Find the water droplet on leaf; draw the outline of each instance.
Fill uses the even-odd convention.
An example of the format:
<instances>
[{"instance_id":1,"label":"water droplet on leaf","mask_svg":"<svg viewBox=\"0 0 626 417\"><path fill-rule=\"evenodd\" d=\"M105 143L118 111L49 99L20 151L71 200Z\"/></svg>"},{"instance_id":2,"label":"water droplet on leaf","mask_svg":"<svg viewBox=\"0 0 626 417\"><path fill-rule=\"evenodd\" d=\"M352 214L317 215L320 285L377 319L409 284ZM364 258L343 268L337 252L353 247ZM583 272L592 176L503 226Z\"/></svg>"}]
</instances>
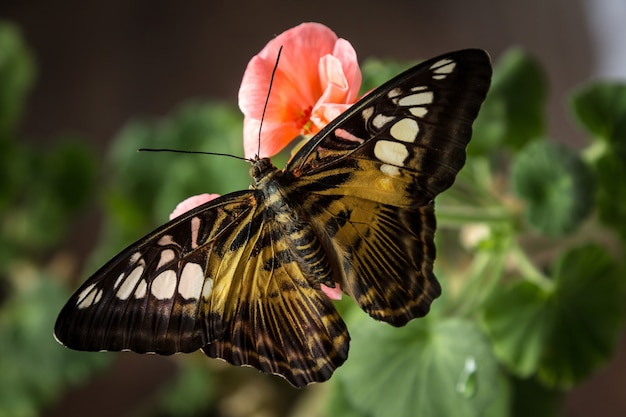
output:
<instances>
[{"instance_id":1,"label":"water droplet on leaf","mask_svg":"<svg viewBox=\"0 0 626 417\"><path fill-rule=\"evenodd\" d=\"M465 359L465 362L463 368L457 380L456 387L456 391L461 395L466 398L470 398L474 396L476 392L477 388L477 366L475 358L470 356Z\"/></svg>"}]
</instances>

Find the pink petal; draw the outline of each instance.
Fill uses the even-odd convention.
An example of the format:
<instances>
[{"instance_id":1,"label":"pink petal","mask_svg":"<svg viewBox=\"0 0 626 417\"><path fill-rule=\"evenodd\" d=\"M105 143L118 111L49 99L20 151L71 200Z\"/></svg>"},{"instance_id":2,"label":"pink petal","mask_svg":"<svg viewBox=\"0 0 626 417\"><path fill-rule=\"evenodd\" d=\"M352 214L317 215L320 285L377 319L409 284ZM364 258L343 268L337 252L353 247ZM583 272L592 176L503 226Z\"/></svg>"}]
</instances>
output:
<instances>
[{"instance_id":1,"label":"pink petal","mask_svg":"<svg viewBox=\"0 0 626 417\"><path fill-rule=\"evenodd\" d=\"M246 158L253 159L259 153L258 157L268 157L277 154L295 138L299 135L300 130L294 121L280 122L273 122L266 120L263 122L260 146L259 145L259 132L260 120L246 117L244 120L244 138L251 138L248 140L244 140L244 154Z\"/></svg>"},{"instance_id":2,"label":"pink petal","mask_svg":"<svg viewBox=\"0 0 626 417\"><path fill-rule=\"evenodd\" d=\"M171 220L193 209L214 199L220 196L218 194L200 194L188 198L179 203L169 217Z\"/></svg>"},{"instance_id":3,"label":"pink petal","mask_svg":"<svg viewBox=\"0 0 626 417\"><path fill-rule=\"evenodd\" d=\"M342 292L340 287L339 284L335 284L335 287L333 288L321 284L321 289L330 299L335 300L341 300L342 296Z\"/></svg>"}]
</instances>

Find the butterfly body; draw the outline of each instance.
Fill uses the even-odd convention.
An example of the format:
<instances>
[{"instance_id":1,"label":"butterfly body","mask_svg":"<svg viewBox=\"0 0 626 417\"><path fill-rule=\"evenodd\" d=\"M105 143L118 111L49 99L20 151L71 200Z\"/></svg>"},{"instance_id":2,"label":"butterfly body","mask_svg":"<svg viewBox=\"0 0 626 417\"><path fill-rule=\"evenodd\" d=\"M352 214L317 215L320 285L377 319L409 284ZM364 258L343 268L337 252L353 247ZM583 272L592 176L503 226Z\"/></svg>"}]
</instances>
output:
<instances>
[{"instance_id":1,"label":"butterfly body","mask_svg":"<svg viewBox=\"0 0 626 417\"><path fill-rule=\"evenodd\" d=\"M236 365L247 365L282 376L297 387L328 379L347 358L349 339L347 327L320 285L337 285L373 318L399 326L424 315L442 291L433 273L435 220L433 199L450 185L465 161L465 148L471 136L471 126L488 89L491 73L488 55L480 50L463 50L433 58L401 74L368 95L320 131L297 152L281 171L266 158L251 160L252 189L228 194L177 217L125 249L88 279L70 299L59 315L55 328L55 337L68 347L81 350L127 350L165 354L198 350Z\"/></svg>"}]
</instances>

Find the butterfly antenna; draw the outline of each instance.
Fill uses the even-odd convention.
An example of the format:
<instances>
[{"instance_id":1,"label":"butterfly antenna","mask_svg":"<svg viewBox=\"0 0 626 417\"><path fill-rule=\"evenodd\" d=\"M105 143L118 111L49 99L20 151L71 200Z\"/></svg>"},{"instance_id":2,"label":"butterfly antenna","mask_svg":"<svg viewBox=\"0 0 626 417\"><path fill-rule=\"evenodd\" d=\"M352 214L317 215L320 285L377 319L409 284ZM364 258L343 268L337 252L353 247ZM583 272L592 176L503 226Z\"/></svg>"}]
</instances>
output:
<instances>
[{"instance_id":1,"label":"butterfly antenna","mask_svg":"<svg viewBox=\"0 0 626 417\"><path fill-rule=\"evenodd\" d=\"M262 127L269 100L271 94L273 82L280 58L283 47L281 44L277 55L275 64L272 71L269 85L268 90L268 94L267 94L262 114L259 128L257 156L260 154L260 147Z\"/></svg>"},{"instance_id":2,"label":"butterfly antenna","mask_svg":"<svg viewBox=\"0 0 626 417\"><path fill-rule=\"evenodd\" d=\"M234 155L229 154L212 152L194 151L182 150L163 148L140 148L137 152L167 152L189 154L195 154L210 155L231 157L232 158L249 162L246 158Z\"/></svg>"}]
</instances>

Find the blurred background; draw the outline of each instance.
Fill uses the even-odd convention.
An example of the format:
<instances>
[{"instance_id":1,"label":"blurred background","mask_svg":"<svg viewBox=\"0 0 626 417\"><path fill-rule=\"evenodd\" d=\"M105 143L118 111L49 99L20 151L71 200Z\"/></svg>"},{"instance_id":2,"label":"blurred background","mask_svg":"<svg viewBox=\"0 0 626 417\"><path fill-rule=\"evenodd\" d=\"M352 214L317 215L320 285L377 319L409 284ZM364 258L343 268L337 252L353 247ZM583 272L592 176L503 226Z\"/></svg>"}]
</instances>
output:
<instances>
[{"instance_id":1,"label":"blurred background","mask_svg":"<svg viewBox=\"0 0 626 417\"><path fill-rule=\"evenodd\" d=\"M428 1L409 0L381 1L321 1L305 3L281 0L239 2L229 1L167 1L111 0L91 3L77 0L37 1L3 0L0 4L0 19L16 24L34 56L38 73L18 129L22 139L39 148L53 145L60 132L71 132L92 142L102 156L111 140L128 121L138 116L161 117L190 100L216 99L235 104L240 81L248 60L275 35L304 21L322 22L353 44L360 58L422 59L455 49L474 47L486 49L496 62L501 52L512 46L521 46L539 60L547 73L550 88L548 130L552 138L579 145L583 137L570 120L563 103L565 94L578 84L596 77L626 77L626 25L626 2L618 0L578 0L476 1L452 0ZM111 354L116 363L104 374L63 393L43 414L48 417L82 415L88 412L90 416L141 415L140 409L177 371L169 358ZM567 416L622 416L626 414L626 346L624 342L610 364L569 394L566 407ZM76 257L75 270L80 271L99 236L100 207L89 203L89 209L72 220L62 248ZM207 145L202 151L216 150Z\"/></svg>"}]
</instances>

